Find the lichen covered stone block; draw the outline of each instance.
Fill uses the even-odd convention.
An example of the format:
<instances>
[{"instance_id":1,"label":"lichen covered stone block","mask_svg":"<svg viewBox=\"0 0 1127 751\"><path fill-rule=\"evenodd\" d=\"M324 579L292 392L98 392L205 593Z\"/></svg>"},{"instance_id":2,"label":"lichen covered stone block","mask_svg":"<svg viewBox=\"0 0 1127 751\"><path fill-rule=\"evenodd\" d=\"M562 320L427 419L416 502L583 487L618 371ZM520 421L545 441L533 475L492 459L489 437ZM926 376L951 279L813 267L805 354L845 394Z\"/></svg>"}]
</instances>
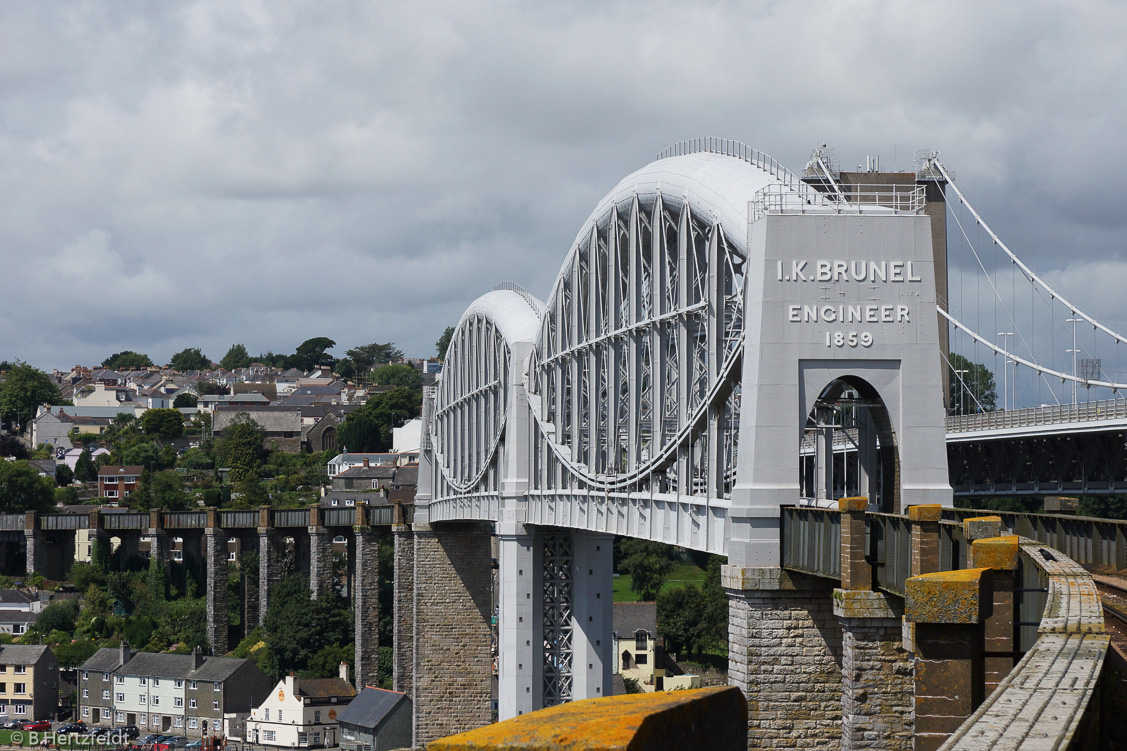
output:
<instances>
[{"instance_id":1,"label":"lichen covered stone block","mask_svg":"<svg viewBox=\"0 0 1127 751\"><path fill-rule=\"evenodd\" d=\"M979 622L981 617L981 606L985 599L983 573L989 570L985 568L938 572L912 577L905 582L905 618L916 623L935 623L966 624Z\"/></svg>"},{"instance_id":2,"label":"lichen covered stone block","mask_svg":"<svg viewBox=\"0 0 1127 751\"><path fill-rule=\"evenodd\" d=\"M429 751L651 751L682 751L695 748L706 748L710 751L744 751L747 747L747 701L737 687L714 687L694 690L618 696L575 701L434 741L428 745Z\"/></svg>"},{"instance_id":3,"label":"lichen covered stone block","mask_svg":"<svg viewBox=\"0 0 1127 751\"><path fill-rule=\"evenodd\" d=\"M964 519L963 524L965 538L970 541L1001 536L1002 519L998 516L985 516Z\"/></svg>"},{"instance_id":4,"label":"lichen covered stone block","mask_svg":"<svg viewBox=\"0 0 1127 751\"><path fill-rule=\"evenodd\" d=\"M942 507L940 504L921 504L908 507L908 512L909 520L913 522L937 522L941 519Z\"/></svg>"},{"instance_id":5,"label":"lichen covered stone block","mask_svg":"<svg viewBox=\"0 0 1127 751\"><path fill-rule=\"evenodd\" d=\"M970 566L977 568L1012 571L1016 568L1019 551L1020 539L1016 534L1011 536L995 537L974 540L971 545Z\"/></svg>"}]
</instances>

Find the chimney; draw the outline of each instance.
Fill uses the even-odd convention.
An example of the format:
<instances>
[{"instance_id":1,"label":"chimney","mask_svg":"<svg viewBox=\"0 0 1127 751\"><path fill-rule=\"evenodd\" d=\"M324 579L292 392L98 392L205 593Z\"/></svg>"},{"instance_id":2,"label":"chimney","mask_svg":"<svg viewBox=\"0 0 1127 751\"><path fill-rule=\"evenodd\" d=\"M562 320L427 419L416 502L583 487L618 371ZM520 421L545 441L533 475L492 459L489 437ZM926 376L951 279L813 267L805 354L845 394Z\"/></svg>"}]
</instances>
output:
<instances>
[{"instance_id":1,"label":"chimney","mask_svg":"<svg viewBox=\"0 0 1127 751\"><path fill-rule=\"evenodd\" d=\"M122 641L119 645L119 651L120 665L124 666L128 662L132 655L131 649L126 642Z\"/></svg>"},{"instance_id":2,"label":"chimney","mask_svg":"<svg viewBox=\"0 0 1127 751\"><path fill-rule=\"evenodd\" d=\"M346 682L349 682L349 663L342 661L339 666L339 678Z\"/></svg>"},{"instance_id":3,"label":"chimney","mask_svg":"<svg viewBox=\"0 0 1127 751\"><path fill-rule=\"evenodd\" d=\"M369 459L364 457L363 462L363 467L368 468L369 466Z\"/></svg>"},{"instance_id":4,"label":"chimney","mask_svg":"<svg viewBox=\"0 0 1127 751\"><path fill-rule=\"evenodd\" d=\"M192 653L192 666L193 670L198 670L203 664L205 658L198 646L197 646Z\"/></svg>"}]
</instances>

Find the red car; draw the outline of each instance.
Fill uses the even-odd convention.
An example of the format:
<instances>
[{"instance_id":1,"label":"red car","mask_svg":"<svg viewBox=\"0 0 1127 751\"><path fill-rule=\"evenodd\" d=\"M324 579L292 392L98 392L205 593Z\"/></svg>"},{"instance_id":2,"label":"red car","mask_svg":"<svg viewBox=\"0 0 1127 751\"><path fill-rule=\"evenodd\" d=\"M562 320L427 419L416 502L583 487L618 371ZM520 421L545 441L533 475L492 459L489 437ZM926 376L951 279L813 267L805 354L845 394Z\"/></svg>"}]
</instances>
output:
<instances>
[{"instance_id":1,"label":"red car","mask_svg":"<svg viewBox=\"0 0 1127 751\"><path fill-rule=\"evenodd\" d=\"M39 720L37 721L28 721L23 724L22 730L27 731L49 731L51 728L51 722L47 720Z\"/></svg>"}]
</instances>

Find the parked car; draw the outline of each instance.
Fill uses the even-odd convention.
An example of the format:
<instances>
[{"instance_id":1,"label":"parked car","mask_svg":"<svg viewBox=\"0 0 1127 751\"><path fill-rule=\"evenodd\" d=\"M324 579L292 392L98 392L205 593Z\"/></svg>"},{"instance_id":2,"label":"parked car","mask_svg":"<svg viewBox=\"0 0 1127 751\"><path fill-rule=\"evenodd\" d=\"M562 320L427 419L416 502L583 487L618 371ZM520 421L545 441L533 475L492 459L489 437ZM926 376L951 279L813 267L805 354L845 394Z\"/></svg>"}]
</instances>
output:
<instances>
[{"instance_id":1,"label":"parked car","mask_svg":"<svg viewBox=\"0 0 1127 751\"><path fill-rule=\"evenodd\" d=\"M56 731L56 733L64 735L73 733L78 734L83 734L87 732L87 728L84 722L80 721L72 722L61 725Z\"/></svg>"},{"instance_id":2,"label":"parked car","mask_svg":"<svg viewBox=\"0 0 1127 751\"><path fill-rule=\"evenodd\" d=\"M203 745L202 743L202 739L198 739L188 743L185 747L185 751L200 751Z\"/></svg>"},{"instance_id":3,"label":"parked car","mask_svg":"<svg viewBox=\"0 0 1127 751\"><path fill-rule=\"evenodd\" d=\"M153 751L177 751L186 747L188 740L185 736L166 736L153 743Z\"/></svg>"},{"instance_id":4,"label":"parked car","mask_svg":"<svg viewBox=\"0 0 1127 751\"><path fill-rule=\"evenodd\" d=\"M114 731L110 728L106 727L92 727L87 733L88 737L93 738L97 738L103 736L109 736Z\"/></svg>"},{"instance_id":5,"label":"parked car","mask_svg":"<svg viewBox=\"0 0 1127 751\"><path fill-rule=\"evenodd\" d=\"M159 734L149 734L138 740L134 745L137 747L142 749L151 748L154 742L158 739L164 737Z\"/></svg>"},{"instance_id":6,"label":"parked car","mask_svg":"<svg viewBox=\"0 0 1127 751\"><path fill-rule=\"evenodd\" d=\"M34 720L24 722L21 729L24 731L47 731L51 730L51 722L48 720Z\"/></svg>"},{"instance_id":7,"label":"parked car","mask_svg":"<svg viewBox=\"0 0 1127 751\"><path fill-rule=\"evenodd\" d=\"M137 739L139 736L139 729L134 725L128 725L115 728L113 732L114 734L126 739Z\"/></svg>"},{"instance_id":8,"label":"parked car","mask_svg":"<svg viewBox=\"0 0 1127 751\"><path fill-rule=\"evenodd\" d=\"M22 728L24 721L16 719L7 719L9 720L0 721L0 729L17 730Z\"/></svg>"}]
</instances>

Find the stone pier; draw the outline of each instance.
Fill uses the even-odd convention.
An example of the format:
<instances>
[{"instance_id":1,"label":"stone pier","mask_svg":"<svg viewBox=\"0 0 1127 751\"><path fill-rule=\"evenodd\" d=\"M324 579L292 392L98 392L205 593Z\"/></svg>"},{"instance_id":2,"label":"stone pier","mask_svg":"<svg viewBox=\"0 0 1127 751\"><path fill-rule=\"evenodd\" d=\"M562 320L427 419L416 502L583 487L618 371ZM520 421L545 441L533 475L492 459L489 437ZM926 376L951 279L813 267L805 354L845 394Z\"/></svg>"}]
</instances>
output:
<instances>
[{"instance_id":1,"label":"stone pier","mask_svg":"<svg viewBox=\"0 0 1127 751\"><path fill-rule=\"evenodd\" d=\"M358 690L365 686L379 686L379 622L380 618L379 601L379 533L366 526L357 526L355 533L355 562L357 574L352 595L354 614L354 683Z\"/></svg>"},{"instance_id":2,"label":"stone pier","mask_svg":"<svg viewBox=\"0 0 1127 751\"><path fill-rule=\"evenodd\" d=\"M333 553L332 542L333 536L329 530L319 525L318 509L315 505L311 510L311 525L308 529L309 543L309 580L312 597L317 598L332 591L333 581Z\"/></svg>"},{"instance_id":3,"label":"stone pier","mask_svg":"<svg viewBox=\"0 0 1127 751\"><path fill-rule=\"evenodd\" d=\"M228 632L229 628L228 609L227 564L228 557L227 544L227 536L222 529L210 525L205 531L204 543L207 578L206 596L208 639L214 655L224 655L228 650ZM214 509L209 509L209 517L213 516Z\"/></svg>"},{"instance_id":4,"label":"stone pier","mask_svg":"<svg viewBox=\"0 0 1127 751\"><path fill-rule=\"evenodd\" d=\"M393 646L394 661L393 670L393 689L410 695L413 691L414 617L414 537L410 527L405 524L396 524L393 528L394 552L393 597L393 621L394 625Z\"/></svg>"}]
</instances>

